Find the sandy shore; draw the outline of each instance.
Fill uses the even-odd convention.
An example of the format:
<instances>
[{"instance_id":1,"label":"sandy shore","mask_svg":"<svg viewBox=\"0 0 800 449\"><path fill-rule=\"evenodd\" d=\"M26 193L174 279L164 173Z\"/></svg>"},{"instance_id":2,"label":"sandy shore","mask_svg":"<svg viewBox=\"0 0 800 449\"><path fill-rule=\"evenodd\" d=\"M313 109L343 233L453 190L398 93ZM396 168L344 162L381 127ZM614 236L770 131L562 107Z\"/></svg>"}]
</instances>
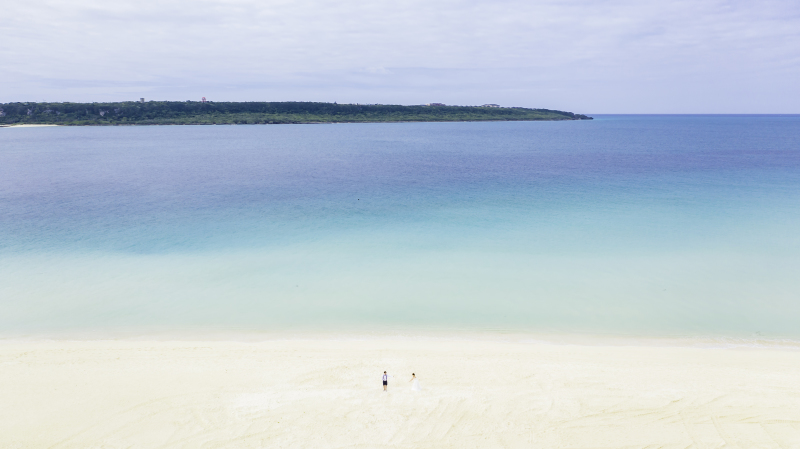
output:
<instances>
[{"instance_id":1,"label":"sandy shore","mask_svg":"<svg viewBox=\"0 0 800 449\"><path fill-rule=\"evenodd\" d=\"M49 127L60 126L62 125L50 124L16 124L12 125L0 125L0 127L7 128L24 128L45 127Z\"/></svg>"},{"instance_id":2,"label":"sandy shore","mask_svg":"<svg viewBox=\"0 0 800 449\"><path fill-rule=\"evenodd\" d=\"M0 341L0 447L73 448L100 447L182 448L253 447L470 448L503 447L563 448L727 447L800 448L800 352L795 348L698 348L694 347L553 345L543 342L399 338L277 340L258 342L112 341ZM412 371L418 374L424 391L415 394L407 381ZM388 393L382 393L381 371L392 373Z\"/></svg>"}]
</instances>

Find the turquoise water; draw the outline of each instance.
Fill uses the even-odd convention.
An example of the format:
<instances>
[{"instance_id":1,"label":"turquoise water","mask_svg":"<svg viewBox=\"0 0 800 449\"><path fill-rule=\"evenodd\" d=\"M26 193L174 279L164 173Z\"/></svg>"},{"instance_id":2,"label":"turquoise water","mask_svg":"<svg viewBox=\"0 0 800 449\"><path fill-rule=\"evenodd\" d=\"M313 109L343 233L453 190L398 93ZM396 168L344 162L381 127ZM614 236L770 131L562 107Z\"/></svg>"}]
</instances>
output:
<instances>
[{"instance_id":1,"label":"turquoise water","mask_svg":"<svg viewBox=\"0 0 800 449\"><path fill-rule=\"evenodd\" d=\"M800 337L800 116L601 116L590 122L541 122L149 127L79 127L0 129L0 335L127 329L236 329L240 330L438 328L621 333L637 335L707 335Z\"/></svg>"}]
</instances>

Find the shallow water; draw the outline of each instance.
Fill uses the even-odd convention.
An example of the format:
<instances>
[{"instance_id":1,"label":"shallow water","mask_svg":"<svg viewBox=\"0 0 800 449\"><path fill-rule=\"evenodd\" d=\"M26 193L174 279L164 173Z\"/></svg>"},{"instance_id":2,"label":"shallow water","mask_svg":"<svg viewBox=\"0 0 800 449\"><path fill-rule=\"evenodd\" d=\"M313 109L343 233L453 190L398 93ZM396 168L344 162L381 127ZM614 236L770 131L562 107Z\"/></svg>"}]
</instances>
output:
<instances>
[{"instance_id":1,"label":"shallow water","mask_svg":"<svg viewBox=\"0 0 800 449\"><path fill-rule=\"evenodd\" d=\"M123 329L376 329L406 327L619 333L637 335L692 335L800 337L800 236L800 116L601 116L590 122L540 122L143 127L75 127L0 130L0 335Z\"/></svg>"}]
</instances>

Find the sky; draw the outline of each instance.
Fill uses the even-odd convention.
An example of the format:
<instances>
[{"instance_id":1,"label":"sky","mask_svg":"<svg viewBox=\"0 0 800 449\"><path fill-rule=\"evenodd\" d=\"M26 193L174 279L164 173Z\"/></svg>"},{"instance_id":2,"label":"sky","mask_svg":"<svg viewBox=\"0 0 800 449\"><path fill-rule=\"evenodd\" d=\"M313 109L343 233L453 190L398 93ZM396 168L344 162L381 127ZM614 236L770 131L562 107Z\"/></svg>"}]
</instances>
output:
<instances>
[{"instance_id":1,"label":"sky","mask_svg":"<svg viewBox=\"0 0 800 449\"><path fill-rule=\"evenodd\" d=\"M0 103L18 101L122 101L134 99L244 101L325 101L346 103L420 104L434 102L462 105L494 104L565 110L580 113L800 113L800 0L721 1L545 0L192 0L0 0Z\"/></svg>"}]
</instances>

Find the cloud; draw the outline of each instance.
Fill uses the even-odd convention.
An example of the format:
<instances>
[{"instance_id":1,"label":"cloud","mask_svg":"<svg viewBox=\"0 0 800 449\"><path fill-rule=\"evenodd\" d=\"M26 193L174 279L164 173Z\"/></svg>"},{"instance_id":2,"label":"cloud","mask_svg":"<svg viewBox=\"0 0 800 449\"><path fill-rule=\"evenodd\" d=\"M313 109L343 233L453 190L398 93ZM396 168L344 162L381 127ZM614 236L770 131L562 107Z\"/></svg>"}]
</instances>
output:
<instances>
[{"instance_id":1,"label":"cloud","mask_svg":"<svg viewBox=\"0 0 800 449\"><path fill-rule=\"evenodd\" d=\"M414 104L435 101L462 104L490 102L595 112L800 112L800 90L794 81L800 73L800 4L790 0L753 2L708 0L647 2L623 0L573 1L485 1L455 0L361 1L287 0L163 1L144 0L98 1L0 0L4 18L0 23L0 76L4 80L0 101L39 100L105 101L143 96L182 100L202 96L231 100L290 99Z\"/></svg>"}]
</instances>

